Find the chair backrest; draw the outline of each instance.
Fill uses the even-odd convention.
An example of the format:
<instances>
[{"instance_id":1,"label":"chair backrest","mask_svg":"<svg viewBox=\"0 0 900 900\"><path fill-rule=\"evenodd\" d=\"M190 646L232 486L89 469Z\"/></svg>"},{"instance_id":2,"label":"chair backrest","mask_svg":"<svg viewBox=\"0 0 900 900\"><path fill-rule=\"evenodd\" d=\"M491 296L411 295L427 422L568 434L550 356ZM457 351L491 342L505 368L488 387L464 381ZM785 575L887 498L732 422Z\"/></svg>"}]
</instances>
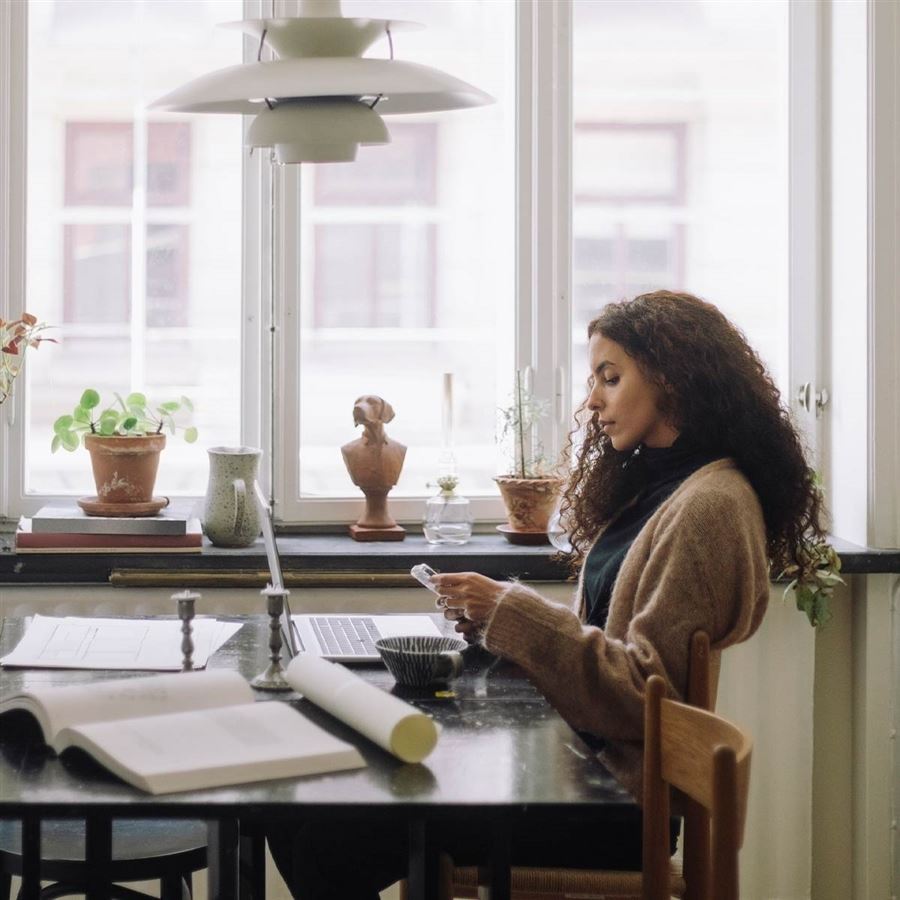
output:
<instances>
[{"instance_id":1,"label":"chair backrest","mask_svg":"<svg viewBox=\"0 0 900 900\"><path fill-rule=\"evenodd\" d=\"M652 676L648 681L645 699L644 774L644 841L643 900L669 900L669 861L668 830L670 803L669 787L675 787L706 809L710 816L712 840L709 900L735 900L739 897L737 863L746 813L752 740L738 726L713 713L665 698L665 684L659 676Z\"/></svg>"},{"instance_id":2,"label":"chair backrest","mask_svg":"<svg viewBox=\"0 0 900 900\"><path fill-rule=\"evenodd\" d=\"M703 805L683 796L684 813L683 872L686 887L685 900L705 900L709 896L710 856L710 823L708 814ZM699 630L692 635L689 651L688 679L685 700L690 705L713 712L716 704L719 670L717 654L715 665L712 658L709 635L705 631Z\"/></svg>"}]
</instances>

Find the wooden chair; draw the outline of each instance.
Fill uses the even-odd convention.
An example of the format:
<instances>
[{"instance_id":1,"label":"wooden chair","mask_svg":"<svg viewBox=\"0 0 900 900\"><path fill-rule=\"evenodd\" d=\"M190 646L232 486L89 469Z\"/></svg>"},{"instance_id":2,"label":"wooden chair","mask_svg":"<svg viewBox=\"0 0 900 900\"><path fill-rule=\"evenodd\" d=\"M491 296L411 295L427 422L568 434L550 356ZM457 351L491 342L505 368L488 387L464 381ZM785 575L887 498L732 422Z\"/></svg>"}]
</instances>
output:
<instances>
[{"instance_id":1,"label":"wooden chair","mask_svg":"<svg viewBox=\"0 0 900 900\"><path fill-rule=\"evenodd\" d=\"M153 897L117 883L159 879L161 900L181 900L192 897L192 873L207 866L207 829L204 821L132 820L114 820L112 827L112 858L110 869L112 885L109 895L112 900L139 900ZM42 900L85 893L89 875L85 859L85 827L79 820L48 820L41 824L41 878L52 883L41 890ZM9 898L12 877L22 874L21 825L16 820L0 820L0 900Z\"/></svg>"},{"instance_id":2,"label":"wooden chair","mask_svg":"<svg viewBox=\"0 0 900 900\"><path fill-rule=\"evenodd\" d=\"M513 867L511 874L513 900L562 900L567 897L598 898L605 900L635 900L642 897L643 881L642 872L539 867ZM686 797L684 804L684 850L682 860L668 860L668 834L665 839L670 896L694 900L707 900L709 893L710 846L709 815L703 805ZM718 682L718 666L712 666L709 635L700 630L691 637L686 703L710 712L714 708ZM454 867L446 856L442 861L443 900L451 898L478 898L480 884L486 883L486 872L473 867ZM405 896L401 883L401 897Z\"/></svg>"},{"instance_id":3,"label":"wooden chair","mask_svg":"<svg viewBox=\"0 0 900 900\"><path fill-rule=\"evenodd\" d=\"M739 900L738 856L743 837L748 795L752 740L739 727L717 715L665 698L665 684L659 676L652 676L648 682L645 700L643 859L643 900L669 900L668 824L670 805L670 787L677 789L707 810L710 816L711 854L708 900Z\"/></svg>"}]
</instances>

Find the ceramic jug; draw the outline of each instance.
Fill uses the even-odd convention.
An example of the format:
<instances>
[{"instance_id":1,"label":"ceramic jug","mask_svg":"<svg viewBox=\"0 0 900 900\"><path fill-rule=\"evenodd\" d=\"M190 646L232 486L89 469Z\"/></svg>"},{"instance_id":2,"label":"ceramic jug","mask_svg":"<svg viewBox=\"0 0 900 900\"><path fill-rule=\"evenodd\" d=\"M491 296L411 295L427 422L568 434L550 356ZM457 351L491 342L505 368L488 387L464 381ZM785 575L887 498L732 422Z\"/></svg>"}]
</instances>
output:
<instances>
[{"instance_id":1,"label":"ceramic jug","mask_svg":"<svg viewBox=\"0 0 900 900\"><path fill-rule=\"evenodd\" d=\"M253 488L262 451L251 447L216 447L208 449L210 469L208 485L204 505L204 531L214 545L226 547L244 547L253 543L260 533L260 519Z\"/></svg>"}]
</instances>

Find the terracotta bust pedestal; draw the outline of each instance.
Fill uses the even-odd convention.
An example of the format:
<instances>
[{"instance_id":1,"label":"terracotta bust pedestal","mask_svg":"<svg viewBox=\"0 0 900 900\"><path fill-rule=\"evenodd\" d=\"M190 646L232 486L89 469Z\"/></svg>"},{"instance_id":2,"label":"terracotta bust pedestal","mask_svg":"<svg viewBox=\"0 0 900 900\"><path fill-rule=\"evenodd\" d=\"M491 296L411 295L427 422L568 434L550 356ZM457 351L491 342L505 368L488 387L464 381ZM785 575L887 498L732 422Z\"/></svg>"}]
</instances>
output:
<instances>
[{"instance_id":1,"label":"terracotta bust pedestal","mask_svg":"<svg viewBox=\"0 0 900 900\"><path fill-rule=\"evenodd\" d=\"M380 397L365 395L356 400L353 410L354 424L364 426L363 436L341 447L344 462L353 483L361 489L366 500L364 513L357 522L349 527L350 536L357 541L395 541L405 539L406 531L388 514L387 495L399 479L406 452L405 446L388 438L384 431L384 424L394 418L393 408Z\"/></svg>"}]
</instances>

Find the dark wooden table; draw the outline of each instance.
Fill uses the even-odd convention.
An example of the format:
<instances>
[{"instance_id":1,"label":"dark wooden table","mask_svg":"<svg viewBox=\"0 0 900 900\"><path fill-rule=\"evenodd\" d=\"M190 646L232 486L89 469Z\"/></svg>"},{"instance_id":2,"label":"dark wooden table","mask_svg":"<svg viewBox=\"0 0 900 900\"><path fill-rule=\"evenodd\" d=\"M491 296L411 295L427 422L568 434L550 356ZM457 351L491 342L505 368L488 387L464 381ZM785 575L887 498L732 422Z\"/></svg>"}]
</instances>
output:
<instances>
[{"instance_id":1,"label":"dark wooden table","mask_svg":"<svg viewBox=\"0 0 900 900\"><path fill-rule=\"evenodd\" d=\"M528 817L547 829L558 819L583 824L633 815L634 802L520 671L477 648L468 648L466 673L452 685L452 696L442 696L431 689L400 688L380 665L355 667L366 680L400 696L434 716L443 728L437 747L424 764L406 765L297 695L281 695L314 720L360 749L369 766L355 771L156 796L145 794L112 776L78 750L56 757L15 714L0 719L0 817L22 820L25 897L36 896L41 818L78 818L86 821L88 854L100 873L109 855L109 827L113 818L190 818L210 821L209 896L224 899L238 896L238 824L287 823L301 810L306 819L348 817L373 823L401 822L410 832L410 898L436 898L438 852L436 835L444 828L465 827L476 818L494 837L486 851L492 874L493 900L509 896L509 853L507 824L515 817ZM235 668L249 678L263 669L266 661L266 618L242 617L243 628L209 660L209 668ZM71 670L1 669L0 697L33 687L143 674ZM0 654L10 651L24 631L23 619L5 619L0 637ZM271 695L261 694L258 700L271 702Z\"/></svg>"}]
</instances>

